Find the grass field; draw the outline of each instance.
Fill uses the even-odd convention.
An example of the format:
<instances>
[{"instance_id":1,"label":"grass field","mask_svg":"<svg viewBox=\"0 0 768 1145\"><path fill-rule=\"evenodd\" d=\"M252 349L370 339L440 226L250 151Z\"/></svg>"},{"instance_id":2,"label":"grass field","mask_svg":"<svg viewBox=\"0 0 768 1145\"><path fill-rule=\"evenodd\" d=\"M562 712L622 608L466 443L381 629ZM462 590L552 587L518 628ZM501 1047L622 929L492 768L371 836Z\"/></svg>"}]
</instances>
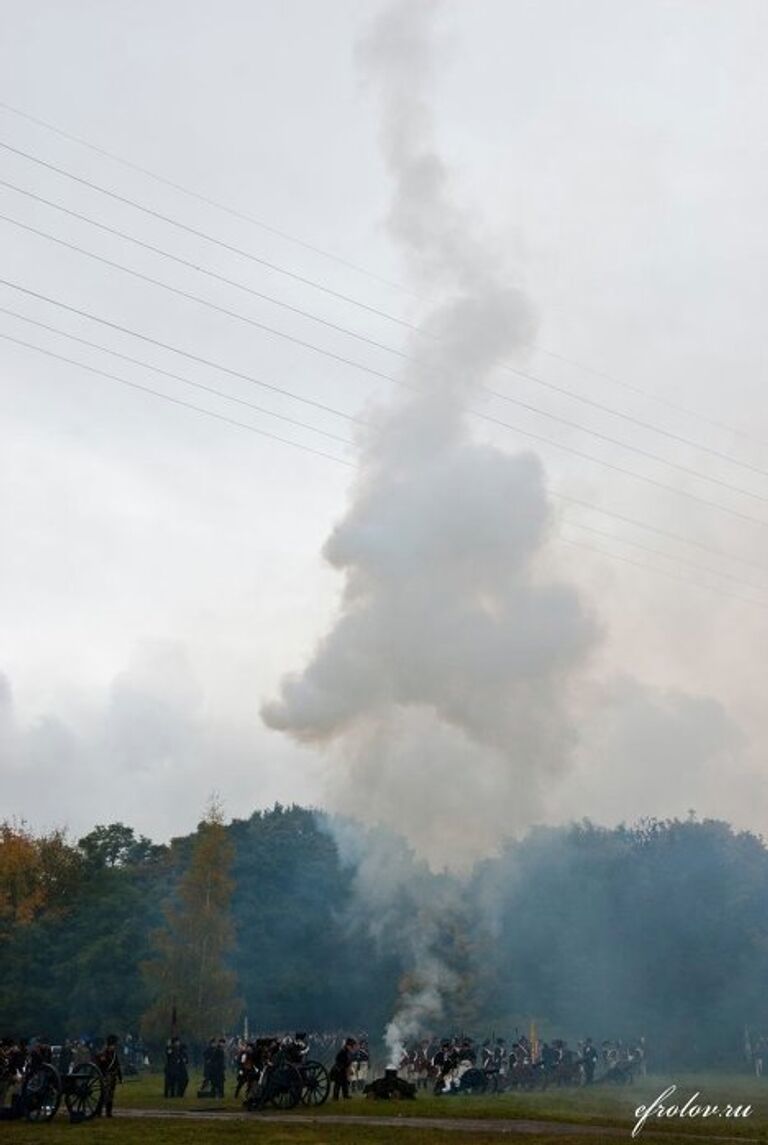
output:
<instances>
[{"instance_id":1,"label":"grass field","mask_svg":"<svg viewBox=\"0 0 768 1145\"><path fill-rule=\"evenodd\" d=\"M3 1130L2 1139L8 1145L72 1145L75 1141L87 1145L221 1145L306 1145L436 1145L499 1145L510 1138L497 1133L474 1132L467 1134L442 1130L383 1127L322 1125L315 1127L251 1125L239 1123L190 1125L157 1121L115 1121L110 1124L90 1124L84 1127L71 1127L63 1124L40 1127L14 1124ZM601 1145L605 1138L589 1134L577 1137L557 1135L528 1135L514 1139L528 1145ZM690 1145L690 1138L665 1135L663 1145Z\"/></svg>"},{"instance_id":2,"label":"grass field","mask_svg":"<svg viewBox=\"0 0 768 1145\"><path fill-rule=\"evenodd\" d=\"M650 1077L630 1087L613 1089L598 1087L476 1097L436 1097L422 1092L413 1102L377 1102L358 1097L346 1102L330 1102L315 1110L298 1107L295 1114L316 1117L315 1125L291 1124L289 1112L284 1123L271 1123L254 1113L244 1120L183 1119L183 1111L242 1112L241 1103L233 1101L233 1085L228 1078L229 1096L223 1101L197 1100L195 1076L184 1099L163 1099L162 1077L156 1074L128 1081L118 1089L115 1118L110 1122L99 1120L80 1126L70 1126L63 1110L52 1124L7 1123L0 1126L0 1145L57 1145L82 1141L90 1145L186 1145L226 1145L230 1142L256 1142L260 1145L389 1145L496 1145L505 1138L489 1124L503 1119L571 1123L622 1130L621 1137L595 1131L567 1137L553 1123L551 1132L542 1124L540 1132L519 1138L530 1145L558 1145L579 1142L589 1145L630 1136L638 1105L651 1103L669 1084L677 1084L677 1093L667 1100L682 1104L697 1091L699 1104L751 1104L754 1110L748 1119L649 1119L639 1141L663 1138L664 1145L681 1145L693 1137L768 1142L768 1083L750 1077L705 1074ZM399 1125L333 1124L328 1117L451 1119L455 1129L409 1128ZM146 1117L120 1116L120 1109L149 1111ZM172 1112L182 1113L182 1120L167 1120L161 1115ZM488 1132L476 1122L489 1121Z\"/></svg>"},{"instance_id":3,"label":"grass field","mask_svg":"<svg viewBox=\"0 0 768 1145\"><path fill-rule=\"evenodd\" d=\"M677 1093L668 1100L683 1102L698 1091L704 1104L752 1104L754 1113L747 1119L720 1122L728 1136L753 1136L759 1131L768 1130L768 1081L737 1075L700 1074L649 1077L631 1086L615 1087L551 1088L545 1091L479 1096L435 1097L428 1092L420 1091L415 1101L398 1102L372 1101L356 1095L351 1101L331 1102L311 1111L301 1108L296 1112L311 1112L318 1117L347 1115L470 1118L517 1118L565 1121L628 1127L634 1124L636 1107L649 1103L671 1084L677 1084ZM137 1108L167 1110L175 1108L190 1110L213 1109L237 1111L243 1107L233 1099L233 1085L228 1082L228 1096L223 1102L199 1100L195 1095L196 1084L193 1080L184 1099L164 1099L162 1076L149 1075L126 1083L118 1090L118 1104ZM663 1122L663 1128L681 1129L684 1123L686 1133L705 1132L714 1134L713 1121L674 1119Z\"/></svg>"}]
</instances>

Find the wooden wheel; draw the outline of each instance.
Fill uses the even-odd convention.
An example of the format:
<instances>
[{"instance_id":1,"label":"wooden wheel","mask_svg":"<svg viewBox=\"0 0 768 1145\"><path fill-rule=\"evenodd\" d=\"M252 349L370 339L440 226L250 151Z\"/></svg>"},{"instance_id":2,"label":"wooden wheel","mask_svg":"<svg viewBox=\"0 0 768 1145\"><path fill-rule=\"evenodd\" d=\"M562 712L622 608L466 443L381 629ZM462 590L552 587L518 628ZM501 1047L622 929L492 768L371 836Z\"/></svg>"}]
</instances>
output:
<instances>
[{"instance_id":1,"label":"wooden wheel","mask_svg":"<svg viewBox=\"0 0 768 1145\"><path fill-rule=\"evenodd\" d=\"M21 1093L21 1102L25 1117L30 1121L50 1121L58 1110L61 1098L61 1083L59 1075L51 1064L41 1064L30 1073L24 1080Z\"/></svg>"},{"instance_id":2,"label":"wooden wheel","mask_svg":"<svg viewBox=\"0 0 768 1145\"><path fill-rule=\"evenodd\" d=\"M312 1060L306 1060L300 1068L303 1084L301 1099L302 1103L309 1106L321 1106L327 1099L330 1092L331 1084L328 1071L322 1063Z\"/></svg>"},{"instance_id":3,"label":"wooden wheel","mask_svg":"<svg viewBox=\"0 0 768 1145\"><path fill-rule=\"evenodd\" d=\"M301 1075L296 1067L288 1063L274 1067L271 1071L267 1083L267 1096L266 1100L278 1109L285 1110L294 1108L301 1098L303 1085Z\"/></svg>"},{"instance_id":4,"label":"wooden wheel","mask_svg":"<svg viewBox=\"0 0 768 1145\"><path fill-rule=\"evenodd\" d=\"M64 1079L64 1101L69 1112L81 1115L83 1120L90 1120L98 1114L103 1103L105 1085L103 1075L94 1063L84 1062Z\"/></svg>"}]
</instances>

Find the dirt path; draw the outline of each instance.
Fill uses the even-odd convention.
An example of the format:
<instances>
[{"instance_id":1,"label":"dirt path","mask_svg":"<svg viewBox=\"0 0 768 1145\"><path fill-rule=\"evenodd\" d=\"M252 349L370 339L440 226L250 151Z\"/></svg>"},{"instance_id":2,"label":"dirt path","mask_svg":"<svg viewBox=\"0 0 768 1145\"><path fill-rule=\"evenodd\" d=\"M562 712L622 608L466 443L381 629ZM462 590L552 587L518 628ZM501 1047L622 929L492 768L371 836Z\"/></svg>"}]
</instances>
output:
<instances>
[{"instance_id":1,"label":"dirt path","mask_svg":"<svg viewBox=\"0 0 768 1145\"><path fill-rule=\"evenodd\" d=\"M606 1138L618 1137L630 1141L630 1130L626 1128L520 1119L490 1119L414 1117L402 1116L325 1115L320 1117L292 1113L282 1114L199 1110L195 1111L120 1108L117 1115L122 1118L143 1118L262 1122L319 1126L331 1124L342 1125L384 1126L397 1128L436 1129L469 1133L481 1132L514 1135L584 1136L589 1134ZM736 1142L747 1145L758 1140L745 1137L709 1136L679 1133L674 1136L689 1136L692 1141L705 1142ZM658 1143L664 1135L653 1134L649 1128L641 1137L653 1138Z\"/></svg>"}]
</instances>

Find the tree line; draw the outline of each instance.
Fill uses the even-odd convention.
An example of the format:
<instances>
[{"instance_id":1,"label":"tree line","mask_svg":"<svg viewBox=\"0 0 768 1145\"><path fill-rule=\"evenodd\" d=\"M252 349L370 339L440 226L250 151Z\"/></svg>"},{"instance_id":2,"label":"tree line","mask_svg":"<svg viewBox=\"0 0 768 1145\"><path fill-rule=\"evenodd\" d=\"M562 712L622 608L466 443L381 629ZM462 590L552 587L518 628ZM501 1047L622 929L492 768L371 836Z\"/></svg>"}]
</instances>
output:
<instances>
[{"instance_id":1,"label":"tree line","mask_svg":"<svg viewBox=\"0 0 768 1145\"><path fill-rule=\"evenodd\" d=\"M414 896L388 906L385 935L380 897L362 893L357 862L339 851L332 820L307 808L276 806L227 824L213 807L191 835L158 846L123 824L100 825L76 842L61 832L35 834L22 824L0 824L0 1013L5 1032L53 1039L132 1031L159 1045L170 1033L172 1017L190 1042L240 1028L247 1013L251 1030L327 1029L381 1032L401 995L419 976L399 938L413 922ZM690 818L605 829L588 823L534 830L463 877L431 873L409 856L422 910L435 903L433 950L452 974L443 1026L483 1037L526 1029L532 1018L543 1036L647 1039L651 1062L721 1065L741 1057L745 1025L760 1033L768 1029L764 984L768 974L768 850L761 839L720 822Z\"/></svg>"}]
</instances>

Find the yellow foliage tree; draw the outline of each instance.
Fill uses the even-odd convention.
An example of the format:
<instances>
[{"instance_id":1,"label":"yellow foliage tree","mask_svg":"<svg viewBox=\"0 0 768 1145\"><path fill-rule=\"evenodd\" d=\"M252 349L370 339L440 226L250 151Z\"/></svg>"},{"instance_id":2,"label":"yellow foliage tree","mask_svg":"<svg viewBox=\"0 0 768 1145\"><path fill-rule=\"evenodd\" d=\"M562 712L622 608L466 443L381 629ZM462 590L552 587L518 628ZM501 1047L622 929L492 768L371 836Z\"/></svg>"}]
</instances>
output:
<instances>
[{"instance_id":1,"label":"yellow foliage tree","mask_svg":"<svg viewBox=\"0 0 768 1145\"><path fill-rule=\"evenodd\" d=\"M152 1003L142 1018L142 1032L151 1040L165 1039L170 1032L172 1010L177 1017L179 1031L183 1038L197 1043L229 1030L243 1007L238 995L236 975L226 966L226 960L234 945L234 931L230 911L234 883L230 874L234 853L218 805L212 803L204 820L199 826L188 867L180 882L175 900L165 911L166 925L152 936L156 955L142 967Z\"/></svg>"},{"instance_id":2,"label":"yellow foliage tree","mask_svg":"<svg viewBox=\"0 0 768 1145\"><path fill-rule=\"evenodd\" d=\"M34 836L24 824L13 824L6 821L0 824L0 923L3 928L29 924L45 912L65 913L71 900L70 893L78 882L82 866L82 858L76 849L67 843L63 832L53 831L46 835Z\"/></svg>"}]
</instances>

